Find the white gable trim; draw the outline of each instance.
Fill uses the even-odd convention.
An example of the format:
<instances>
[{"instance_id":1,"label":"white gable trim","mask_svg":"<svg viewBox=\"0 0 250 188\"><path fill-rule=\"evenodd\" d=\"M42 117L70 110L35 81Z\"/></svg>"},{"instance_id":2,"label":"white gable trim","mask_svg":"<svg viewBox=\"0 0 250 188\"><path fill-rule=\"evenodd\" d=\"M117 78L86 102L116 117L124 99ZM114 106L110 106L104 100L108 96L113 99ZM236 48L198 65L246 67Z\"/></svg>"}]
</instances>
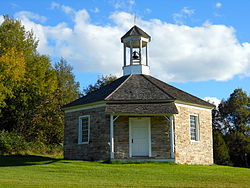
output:
<instances>
[{"instance_id":1,"label":"white gable trim","mask_svg":"<svg viewBox=\"0 0 250 188\"><path fill-rule=\"evenodd\" d=\"M213 108L209 108L197 106L194 106L190 104L183 104L175 102L175 104L178 108L178 106L181 107L187 107L201 110L211 111Z\"/></svg>"},{"instance_id":2,"label":"white gable trim","mask_svg":"<svg viewBox=\"0 0 250 188\"><path fill-rule=\"evenodd\" d=\"M100 104L96 103L92 103L92 105L90 104L86 104L85 106L81 106L69 109L64 110L65 112L66 113L79 111L84 110L96 108L101 107L105 107L106 105L106 103L98 103Z\"/></svg>"}]
</instances>

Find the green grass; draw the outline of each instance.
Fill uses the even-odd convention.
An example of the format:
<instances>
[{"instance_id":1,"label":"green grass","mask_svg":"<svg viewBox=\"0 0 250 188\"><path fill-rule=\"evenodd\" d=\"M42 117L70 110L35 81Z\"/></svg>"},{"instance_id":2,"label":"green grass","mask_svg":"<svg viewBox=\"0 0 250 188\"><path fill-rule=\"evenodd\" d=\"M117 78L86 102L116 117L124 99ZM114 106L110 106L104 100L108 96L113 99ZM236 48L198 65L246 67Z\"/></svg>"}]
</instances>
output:
<instances>
[{"instance_id":1,"label":"green grass","mask_svg":"<svg viewBox=\"0 0 250 188\"><path fill-rule=\"evenodd\" d=\"M35 156L30 155L26 156L0 156L0 187L250 187L250 169L212 165L213 166L185 165L178 165L166 163L154 163L128 164L120 163L110 164L99 162L71 161L63 160L59 158L40 156Z\"/></svg>"}]
</instances>

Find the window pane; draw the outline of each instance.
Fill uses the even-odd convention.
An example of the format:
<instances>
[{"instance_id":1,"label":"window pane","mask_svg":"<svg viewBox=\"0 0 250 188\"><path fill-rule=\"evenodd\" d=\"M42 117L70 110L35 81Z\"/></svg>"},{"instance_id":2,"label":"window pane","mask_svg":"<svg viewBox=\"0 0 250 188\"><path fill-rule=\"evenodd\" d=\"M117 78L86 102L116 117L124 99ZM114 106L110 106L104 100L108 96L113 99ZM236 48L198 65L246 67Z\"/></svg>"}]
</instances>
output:
<instances>
[{"instance_id":1,"label":"window pane","mask_svg":"<svg viewBox=\"0 0 250 188\"><path fill-rule=\"evenodd\" d=\"M197 116L190 116L190 130L191 140L198 140L197 137Z\"/></svg>"},{"instance_id":2,"label":"window pane","mask_svg":"<svg viewBox=\"0 0 250 188\"><path fill-rule=\"evenodd\" d=\"M85 117L81 118L81 142L88 142L89 130L89 117Z\"/></svg>"}]
</instances>

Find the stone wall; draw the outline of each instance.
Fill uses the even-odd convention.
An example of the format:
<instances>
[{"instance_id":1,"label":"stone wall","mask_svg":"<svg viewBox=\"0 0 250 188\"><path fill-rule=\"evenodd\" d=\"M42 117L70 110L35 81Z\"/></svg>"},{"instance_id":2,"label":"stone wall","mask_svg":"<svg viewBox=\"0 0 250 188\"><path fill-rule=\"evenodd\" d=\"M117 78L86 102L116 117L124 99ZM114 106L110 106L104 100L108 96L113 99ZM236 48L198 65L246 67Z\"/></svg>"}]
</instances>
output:
<instances>
[{"instance_id":1,"label":"stone wall","mask_svg":"<svg viewBox=\"0 0 250 188\"><path fill-rule=\"evenodd\" d=\"M179 113L174 115L175 147L175 160L177 163L192 164L202 164L204 165L213 164L212 128L212 119L211 110L207 109L197 108L185 105L177 105ZM190 132L190 127L189 123L190 119L190 115L198 115L199 127L199 141L191 141Z\"/></svg>"},{"instance_id":2,"label":"stone wall","mask_svg":"<svg viewBox=\"0 0 250 188\"><path fill-rule=\"evenodd\" d=\"M169 122L165 117L161 116L156 116L151 118L151 137L152 143L151 142L152 153L152 157L155 158L171 159L170 152L170 134L169 129L170 127Z\"/></svg>"},{"instance_id":3,"label":"stone wall","mask_svg":"<svg viewBox=\"0 0 250 188\"><path fill-rule=\"evenodd\" d=\"M64 159L89 160L108 160L110 157L110 148L109 143L110 139L109 135L110 127L110 115L105 114L105 107L101 107L73 112L69 112L65 113L65 118L64 141ZM79 120L79 116L83 115L90 115L90 133L89 144L78 144L78 136Z\"/></svg>"},{"instance_id":4,"label":"stone wall","mask_svg":"<svg viewBox=\"0 0 250 188\"><path fill-rule=\"evenodd\" d=\"M169 130L169 123L167 119L166 121L166 118L162 116L155 116L151 117L151 154L152 158L159 158L163 159L170 158L170 151ZM129 158L129 116L121 116L115 121L114 126L114 145L115 159L125 159Z\"/></svg>"},{"instance_id":5,"label":"stone wall","mask_svg":"<svg viewBox=\"0 0 250 188\"><path fill-rule=\"evenodd\" d=\"M129 117L127 116L121 116L115 121L114 126L114 158L117 159L124 159L129 158Z\"/></svg>"}]
</instances>

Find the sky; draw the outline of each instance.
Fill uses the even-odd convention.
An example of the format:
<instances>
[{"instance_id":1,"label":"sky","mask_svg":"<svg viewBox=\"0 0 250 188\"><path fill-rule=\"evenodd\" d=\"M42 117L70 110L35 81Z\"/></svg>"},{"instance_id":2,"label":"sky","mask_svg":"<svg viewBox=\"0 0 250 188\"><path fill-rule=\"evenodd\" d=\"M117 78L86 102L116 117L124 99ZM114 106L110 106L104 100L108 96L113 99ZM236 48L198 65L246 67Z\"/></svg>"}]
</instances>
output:
<instances>
[{"instance_id":1,"label":"sky","mask_svg":"<svg viewBox=\"0 0 250 188\"><path fill-rule=\"evenodd\" d=\"M32 30L39 41L38 52L49 56L54 64L62 57L74 68L74 73L82 88L94 83L102 75L111 75L122 76L123 56L123 48L120 39L135 23L152 37L149 47L149 62L151 75L185 91L204 99L208 99L217 103L222 99L227 99L234 89L241 88L250 95L250 30L249 23L250 13L249 9L250 5L250 0L223 0L219 1L211 0L204 1L198 0L104 0L45 0L41 1L23 0L5 0L0 2L0 15L8 14L9 16L20 20L27 30ZM0 24L4 18L0 16Z\"/></svg>"}]
</instances>

